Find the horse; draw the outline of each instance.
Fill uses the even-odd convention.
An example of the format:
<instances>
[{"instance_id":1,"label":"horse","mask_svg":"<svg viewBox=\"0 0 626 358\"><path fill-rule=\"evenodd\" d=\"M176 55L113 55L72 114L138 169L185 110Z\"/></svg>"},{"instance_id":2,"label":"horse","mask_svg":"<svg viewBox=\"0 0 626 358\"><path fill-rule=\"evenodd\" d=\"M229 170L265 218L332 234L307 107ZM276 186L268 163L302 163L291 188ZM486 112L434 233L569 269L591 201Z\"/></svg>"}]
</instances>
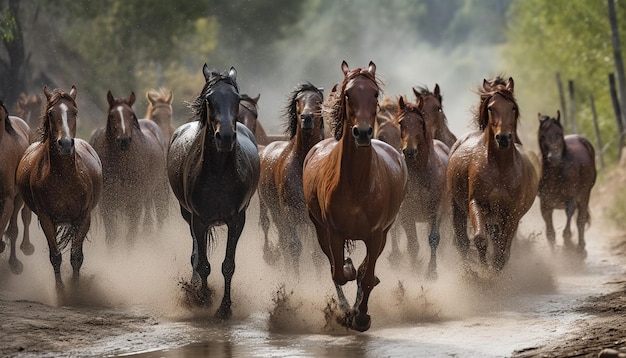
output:
<instances>
[{"instance_id":1,"label":"horse","mask_svg":"<svg viewBox=\"0 0 626 358\"><path fill-rule=\"evenodd\" d=\"M286 133L290 137L289 141L275 141L267 145L260 153L261 172L258 191L260 204L260 221L264 234L264 259L272 265L276 255L268 240L269 222L268 209L278 230L280 248L284 255L285 263L289 262L288 268L292 269L299 276L299 261L302 250L302 242L298 234L302 225L309 226L310 222L307 214L302 185L302 175L304 158L310 149L317 143L324 138L324 124L321 113L322 103L324 99L322 90L308 82L299 85L290 93L284 113L287 125Z\"/></svg>"},{"instance_id":2,"label":"horse","mask_svg":"<svg viewBox=\"0 0 626 358\"><path fill-rule=\"evenodd\" d=\"M173 112L172 107L173 95L172 90L168 91L164 88L160 88L157 90L152 89L146 92L146 97L148 100L149 104L147 108L145 118L154 121L159 127L163 135L164 141L167 146L175 128L173 124Z\"/></svg>"},{"instance_id":3,"label":"horse","mask_svg":"<svg viewBox=\"0 0 626 358\"><path fill-rule=\"evenodd\" d=\"M400 153L388 144L372 138L380 90L379 82L376 76L376 66L371 60L367 68L350 69L344 60L341 65L344 78L335 96L336 102L330 112L335 136L321 141L310 150L304 161L303 180L304 196L309 216L315 227L320 247L330 262L332 276L342 308L351 322L347 322L350 328L364 332L370 327L371 319L368 313L368 302L371 291L379 281L374 272L377 259L384 249L387 233L394 222L407 188L407 166ZM356 273L350 258L344 259L344 249L355 240L362 240L366 247L366 256ZM350 310L341 286L357 279L357 295L354 307Z\"/></svg>"},{"instance_id":4,"label":"horse","mask_svg":"<svg viewBox=\"0 0 626 358\"><path fill-rule=\"evenodd\" d=\"M258 146L259 152L267 145L275 141L285 141L290 139L287 136L281 135L268 135L258 118L258 102L260 98L260 93L253 97L245 94L241 94L241 98L239 106L239 111L237 121L245 125L254 135Z\"/></svg>"},{"instance_id":5,"label":"horse","mask_svg":"<svg viewBox=\"0 0 626 358\"><path fill-rule=\"evenodd\" d=\"M519 116L519 110L514 95L514 82L512 78L505 80L499 76L490 81L484 80L478 91L480 101L475 118L479 129L467 134L456 142L451 149L447 171L447 188L451 202L455 243L459 252L464 260L468 260L469 242L466 219L470 216L474 232L473 238L482 266L487 267L486 256L489 238L493 244L493 270L498 273L504 268L510 256L511 244L521 218L530 209L537 194L539 176L529 157L517 139L517 127Z\"/></svg>"},{"instance_id":6,"label":"horse","mask_svg":"<svg viewBox=\"0 0 626 358\"><path fill-rule=\"evenodd\" d=\"M50 261L54 270L57 289L64 288L60 270L62 259L62 251L71 244L70 262L73 269L73 283L78 284L79 272L83 262L83 242L90 229L92 211L98 203L102 190L102 166L97 153L86 141L75 137L78 108L76 102L77 89L73 85L69 93L56 88L50 93L45 85L43 89L47 101L41 120L40 130L41 136L40 140L33 143L27 148L17 168L16 175L16 185L25 202L37 216L48 243Z\"/></svg>"},{"instance_id":7,"label":"horse","mask_svg":"<svg viewBox=\"0 0 626 358\"><path fill-rule=\"evenodd\" d=\"M173 136L167 156L167 172L171 187L179 203L182 216L189 225L193 242L193 251L191 257L193 273L192 282L201 281L200 298L211 298L206 280L211 270L207 257L207 235L212 243L215 238L213 228L217 225L227 224L228 234L226 253L222 266L222 273L224 277L224 295L216 314L217 318L228 319L232 315L230 294L232 278L235 271L235 255L237 244L245 224L246 210L257 187L260 173L259 157L255 138L251 131L236 120L241 98L236 80L236 71L232 66L226 74L209 69L205 63L202 70L205 78L205 84L200 94L190 105L195 115L195 120L178 127Z\"/></svg>"},{"instance_id":8,"label":"horse","mask_svg":"<svg viewBox=\"0 0 626 358\"><path fill-rule=\"evenodd\" d=\"M139 221L143 208L144 218L144 227L149 230L153 227L153 210L156 216L157 226L161 228L168 214L168 200L169 192L165 168L165 153L166 147L162 132L155 122L147 119L138 119L132 107L136 99L133 91L128 99L114 97L110 90L107 94L108 106L106 124L92 134L90 142L102 161L103 179L103 193L99 208L99 212L104 224L107 244L112 245L118 237L118 226L120 217L127 222L127 241L130 245L135 242L139 227Z\"/></svg>"},{"instance_id":9,"label":"horse","mask_svg":"<svg viewBox=\"0 0 626 358\"><path fill-rule=\"evenodd\" d=\"M446 172L449 148L442 142L433 138L433 132L430 127L423 108L425 101L423 97L419 97L416 104L406 103L403 97L399 97L397 104L399 111L393 121L400 129L401 148L408 170L408 189L399 211L397 224L399 223L406 233L408 250L414 264L418 262L419 245L416 227L416 222L428 222L430 232L428 238L431 251L427 274L428 278L437 278L437 272L436 253L440 238L439 228L444 208L446 183ZM392 252L391 257L398 257L400 251L398 247L398 230L392 230Z\"/></svg>"},{"instance_id":10,"label":"horse","mask_svg":"<svg viewBox=\"0 0 626 358\"><path fill-rule=\"evenodd\" d=\"M399 110L397 100L393 100L389 97L385 97L381 102L379 106L379 110L377 113L376 124L374 130L374 137L389 144L395 148L400 152L402 151L401 137L400 128L394 120Z\"/></svg>"},{"instance_id":11,"label":"horse","mask_svg":"<svg viewBox=\"0 0 626 358\"><path fill-rule=\"evenodd\" d=\"M417 99L422 98L424 103L423 105L425 114L429 127L433 129L433 137L441 141L451 148L457 140L456 136L452 133L447 125L447 119L442 106L442 97L439 85L435 84L434 90L432 92L426 87L412 88L413 92Z\"/></svg>"},{"instance_id":12,"label":"horse","mask_svg":"<svg viewBox=\"0 0 626 358\"><path fill-rule=\"evenodd\" d=\"M0 100L0 163L3 163L0 167L0 233L4 233L10 241L10 248L9 266L14 274L20 274L23 270L23 265L16 255L16 245L18 234L17 217L21 208L23 227L23 238L19 248L26 255L31 255L34 251L34 247L30 241L29 230L32 215L30 209L24 205L23 200L17 189L15 181L15 173L24 152L29 145L29 140L31 131L29 125L19 117L10 116L5 104ZM0 235L0 253L4 251L6 245Z\"/></svg>"},{"instance_id":13,"label":"horse","mask_svg":"<svg viewBox=\"0 0 626 358\"><path fill-rule=\"evenodd\" d=\"M560 120L560 110L555 118L538 114L539 125L538 132L538 141L541 153L542 171L538 192L541 213L546 225L546 233L548 241L553 249L555 245L555 232L552 220L552 212L556 209L565 209L567 220L563 235L564 243L567 248L572 248L570 221L576 210L578 210L576 222L578 231L578 254L586 256L584 232L586 224L590 222L590 217L588 205L591 191L596 181L595 152L593 145L583 136L574 134L565 135Z\"/></svg>"},{"instance_id":14,"label":"horse","mask_svg":"<svg viewBox=\"0 0 626 358\"><path fill-rule=\"evenodd\" d=\"M40 96L35 94L29 96L25 93L22 92L18 98L17 102L15 103L15 107L14 112L16 116L22 118L29 126L34 128L39 124L38 121L41 115L43 107L42 101ZM30 133L33 135L35 133ZM33 140L36 138L32 138Z\"/></svg>"}]
</instances>

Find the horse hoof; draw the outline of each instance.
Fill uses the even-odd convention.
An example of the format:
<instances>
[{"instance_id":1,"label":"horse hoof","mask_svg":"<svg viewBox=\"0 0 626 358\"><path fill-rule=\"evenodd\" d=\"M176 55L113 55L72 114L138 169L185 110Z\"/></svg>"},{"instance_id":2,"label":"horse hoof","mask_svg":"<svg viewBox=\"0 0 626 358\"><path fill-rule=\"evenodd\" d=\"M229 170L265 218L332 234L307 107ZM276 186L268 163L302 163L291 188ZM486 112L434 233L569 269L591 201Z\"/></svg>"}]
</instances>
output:
<instances>
[{"instance_id":1,"label":"horse hoof","mask_svg":"<svg viewBox=\"0 0 626 358\"><path fill-rule=\"evenodd\" d=\"M221 320L229 320L232 316L232 311L230 307L220 306L218 310L216 312L215 317Z\"/></svg>"},{"instance_id":2,"label":"horse hoof","mask_svg":"<svg viewBox=\"0 0 626 358\"><path fill-rule=\"evenodd\" d=\"M366 314L358 314L354 317L353 321L352 328L360 332L364 332L368 330L369 329L371 324L371 320L370 315Z\"/></svg>"},{"instance_id":3,"label":"horse hoof","mask_svg":"<svg viewBox=\"0 0 626 358\"><path fill-rule=\"evenodd\" d=\"M20 246L21 251L25 254L23 255L29 256L33 254L35 250L34 245L30 243L26 244L22 243Z\"/></svg>"},{"instance_id":4,"label":"horse hoof","mask_svg":"<svg viewBox=\"0 0 626 358\"><path fill-rule=\"evenodd\" d=\"M9 263L12 273L18 275L16 274L21 274L23 271L23 266L22 262L16 259L12 260L9 260Z\"/></svg>"}]
</instances>

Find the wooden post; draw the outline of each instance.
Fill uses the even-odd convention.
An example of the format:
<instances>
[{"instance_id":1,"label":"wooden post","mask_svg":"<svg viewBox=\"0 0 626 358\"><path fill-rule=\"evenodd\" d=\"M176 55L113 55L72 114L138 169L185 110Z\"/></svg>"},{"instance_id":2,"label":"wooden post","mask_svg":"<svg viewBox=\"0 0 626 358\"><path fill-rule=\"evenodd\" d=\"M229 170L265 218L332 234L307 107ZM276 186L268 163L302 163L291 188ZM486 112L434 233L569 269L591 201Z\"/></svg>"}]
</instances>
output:
<instances>
[{"instance_id":1,"label":"wooden post","mask_svg":"<svg viewBox=\"0 0 626 358\"><path fill-rule=\"evenodd\" d=\"M562 82L559 71L556 74L556 80L559 94L561 111L561 119L564 126L565 127L569 126L568 125L568 121L566 103L565 96Z\"/></svg>"},{"instance_id":2,"label":"wooden post","mask_svg":"<svg viewBox=\"0 0 626 358\"><path fill-rule=\"evenodd\" d=\"M575 101L574 82L573 80L569 80L568 83L569 94L570 100L570 110L569 115L570 125L570 129L571 133L577 134L578 132L576 120L576 105Z\"/></svg>"},{"instance_id":3,"label":"wooden post","mask_svg":"<svg viewBox=\"0 0 626 358\"><path fill-rule=\"evenodd\" d=\"M621 107L620 106L616 89L615 77L613 73L609 73L608 78L609 76L610 94L611 98L614 112L618 128L618 160L621 159L621 154L624 143L624 125L622 121Z\"/></svg>"},{"instance_id":4,"label":"wooden post","mask_svg":"<svg viewBox=\"0 0 626 358\"><path fill-rule=\"evenodd\" d=\"M598 154L600 162L600 167L602 171L604 170L603 147L602 141L597 119L597 115L594 98L591 93L589 96L594 126L597 142L597 148L596 153Z\"/></svg>"}]
</instances>

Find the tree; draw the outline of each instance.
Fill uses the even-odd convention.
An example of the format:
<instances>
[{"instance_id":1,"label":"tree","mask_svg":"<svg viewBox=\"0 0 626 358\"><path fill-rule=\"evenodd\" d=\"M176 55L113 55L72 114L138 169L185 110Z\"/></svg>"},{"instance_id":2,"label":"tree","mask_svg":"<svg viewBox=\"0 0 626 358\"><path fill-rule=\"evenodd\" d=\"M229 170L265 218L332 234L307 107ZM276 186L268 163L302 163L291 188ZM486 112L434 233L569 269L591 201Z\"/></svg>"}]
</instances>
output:
<instances>
[{"instance_id":1,"label":"tree","mask_svg":"<svg viewBox=\"0 0 626 358\"><path fill-rule=\"evenodd\" d=\"M5 101L9 108L12 108L18 97L21 92L25 92L26 86L26 74L25 69L27 65L27 59L25 54L22 29L20 21L19 0L8 0L8 8L0 10L0 32L7 57L0 57L0 78L3 79L0 85L0 97Z\"/></svg>"}]
</instances>

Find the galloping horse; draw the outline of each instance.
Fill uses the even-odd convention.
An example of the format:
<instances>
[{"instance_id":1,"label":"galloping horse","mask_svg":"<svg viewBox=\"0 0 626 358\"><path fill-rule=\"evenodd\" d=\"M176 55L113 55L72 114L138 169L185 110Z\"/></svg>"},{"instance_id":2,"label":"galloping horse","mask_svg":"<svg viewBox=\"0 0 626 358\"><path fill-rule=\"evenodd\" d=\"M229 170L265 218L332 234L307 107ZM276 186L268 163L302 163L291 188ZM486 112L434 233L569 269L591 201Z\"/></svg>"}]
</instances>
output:
<instances>
[{"instance_id":1,"label":"galloping horse","mask_svg":"<svg viewBox=\"0 0 626 358\"><path fill-rule=\"evenodd\" d=\"M398 100L393 101L390 97L385 97L379 106L380 108L377 114L376 124L374 130L374 137L389 144L401 152L402 150L400 127L395 121L397 115L399 110L398 105Z\"/></svg>"},{"instance_id":2,"label":"galloping horse","mask_svg":"<svg viewBox=\"0 0 626 358\"><path fill-rule=\"evenodd\" d=\"M443 110L442 103L442 97L439 85L436 83L433 93L426 87L412 88L417 100L421 97L423 101L424 113L428 122L428 126L433 129L433 138L441 141L451 148L457 140L456 136L451 132L447 125L447 119Z\"/></svg>"},{"instance_id":3,"label":"galloping horse","mask_svg":"<svg viewBox=\"0 0 626 358\"><path fill-rule=\"evenodd\" d=\"M269 207L272 219L278 230L280 248L284 255L285 263L289 262L288 268L299 274L299 261L302 248L302 242L298 234L303 225L309 226L310 222L307 214L302 185L302 174L304 158L310 149L317 143L324 138L324 125L321 113L322 103L324 99L322 90L309 83L299 84L291 93L285 111L285 116L287 120L287 133L290 137L290 141L276 141L269 144L260 152L261 173L259 185L260 215L260 222L265 236L264 257L271 264L272 249L269 243L268 234L270 222L267 212Z\"/></svg>"},{"instance_id":4,"label":"galloping horse","mask_svg":"<svg viewBox=\"0 0 626 358\"><path fill-rule=\"evenodd\" d=\"M401 96L398 101L399 112L394 120L400 127L401 139L401 149L408 168L408 187L398 215L398 223L403 227L407 237L408 251L415 266L418 260L419 245L416 228L416 222L425 222L429 224L430 233L428 239L431 251L427 275L432 278L437 277L436 266L436 251L440 240L439 227L443 210L446 182L446 170L449 150L443 142L433 138L433 132L423 111L424 100L421 96L416 104L406 103ZM392 245L397 251L397 231L392 229Z\"/></svg>"},{"instance_id":5,"label":"galloping horse","mask_svg":"<svg viewBox=\"0 0 626 358\"><path fill-rule=\"evenodd\" d=\"M17 116L10 116L5 104L0 101L0 219L0 253L6 249L2 234L6 234L10 242L10 250L9 264L13 273L18 274L22 272L24 266L16 256L16 244L18 233L17 219L18 213L22 208L22 220L24 228L23 237L20 248L24 254L31 255L34 251L34 247L30 241L29 234L29 228L32 214L29 208L23 204L23 200L16 187L15 178L16 170L24 152L29 145L30 129L27 123Z\"/></svg>"},{"instance_id":6,"label":"galloping horse","mask_svg":"<svg viewBox=\"0 0 626 358\"><path fill-rule=\"evenodd\" d=\"M204 298L210 297L207 281L211 268L207 258L207 234L212 241L215 237L212 228L217 225L227 224L228 229L228 238L226 252L222 268L224 279L224 295L220 306L216 313L219 318L227 319L232 315L230 294L232 277L235 271L235 254L238 241L244 227L247 207L257 187L259 179L259 159L255 139L251 131L236 120L239 109L240 96L236 80L236 71L232 67L226 75L210 70L205 63L203 71L206 82L200 94L191 105L197 120L182 125L174 132L167 158L167 170L171 187L180 204L181 214L189 225L193 242L193 251L191 257L193 272L193 281L201 280L200 296Z\"/></svg>"},{"instance_id":7,"label":"galloping horse","mask_svg":"<svg viewBox=\"0 0 626 358\"><path fill-rule=\"evenodd\" d=\"M517 142L517 127L519 112L514 96L514 83L512 77L507 80L498 77L491 81L484 80L482 87L478 89L480 102L476 118L479 130L471 132L457 141L450 153L447 174L447 187L450 192L456 246L464 259L468 259L469 243L467 228L467 216L471 218L474 231L474 242L478 250L480 260L483 265L487 265L486 253L489 239L493 241L493 268L497 271L503 269L509 258L512 241L520 220L530 208L537 193L539 176L527 154Z\"/></svg>"},{"instance_id":8,"label":"galloping horse","mask_svg":"<svg viewBox=\"0 0 626 358\"><path fill-rule=\"evenodd\" d=\"M337 93L332 118L335 138L324 139L312 148L305 159L303 175L304 196L309 215L315 226L320 246L329 259L333 279L342 308L350 315L354 314L350 327L360 331L368 330L372 321L367 313L370 293L379 280L375 275L376 261L384 248L387 234L395 219L406 191L407 179L407 170L405 162L400 153L388 144L372 138L379 92L379 83L375 76L376 66L371 61L367 69L358 68L351 70L345 61L340 65L345 77ZM344 259L344 248L353 240L364 240L367 254L356 273L349 258ZM352 313L340 286L356 278L358 286L357 298Z\"/></svg>"},{"instance_id":9,"label":"galloping horse","mask_svg":"<svg viewBox=\"0 0 626 358\"><path fill-rule=\"evenodd\" d=\"M595 151L591 143L584 137L574 134L564 136L562 126L560 122L560 111L557 111L557 118L538 115L539 122L538 139L542 157L542 173L539 185L539 193L541 214L546 224L547 239L553 249L555 244L555 232L552 220L552 213L554 209L565 209L567 220L563 235L565 247L572 247L570 223L573 214L577 209L578 251L582 256L586 255L584 234L585 226L590 220L588 205L591 191L596 181Z\"/></svg>"},{"instance_id":10,"label":"galloping horse","mask_svg":"<svg viewBox=\"0 0 626 358\"><path fill-rule=\"evenodd\" d=\"M102 190L102 167L97 152L85 141L75 137L77 113L76 97L77 91L73 85L69 93L57 88L50 93L44 85L44 91L47 101L40 128L42 138L28 147L17 168L16 177L17 186L27 205L37 214L42 229L48 242L50 261L54 270L57 288L64 288L60 268L62 260L62 252L71 242L71 253L70 260L73 270L73 282L77 283L84 256L82 246L91 224L91 212L97 204Z\"/></svg>"},{"instance_id":11,"label":"galloping horse","mask_svg":"<svg viewBox=\"0 0 626 358\"><path fill-rule=\"evenodd\" d=\"M164 140L167 148L170 139L175 129L173 122L173 112L172 107L173 95L172 90L168 91L163 88L159 88L158 90L149 90L146 94L149 104L147 108L145 118L153 121L160 127Z\"/></svg>"},{"instance_id":12,"label":"galloping horse","mask_svg":"<svg viewBox=\"0 0 626 358\"><path fill-rule=\"evenodd\" d=\"M99 209L105 228L107 241L110 245L117 239L119 219L127 220L127 236L129 244L135 242L138 231L140 217L143 207L145 228L152 229L153 209L156 214L157 224L160 228L168 214L168 198L169 194L165 169L165 146L162 132L156 123L150 120L137 118L132 107L136 99L133 91L128 99L116 99L109 90L107 96L109 107L105 127L97 129L92 136L90 142L102 161L103 171L103 195Z\"/></svg>"}]
</instances>

